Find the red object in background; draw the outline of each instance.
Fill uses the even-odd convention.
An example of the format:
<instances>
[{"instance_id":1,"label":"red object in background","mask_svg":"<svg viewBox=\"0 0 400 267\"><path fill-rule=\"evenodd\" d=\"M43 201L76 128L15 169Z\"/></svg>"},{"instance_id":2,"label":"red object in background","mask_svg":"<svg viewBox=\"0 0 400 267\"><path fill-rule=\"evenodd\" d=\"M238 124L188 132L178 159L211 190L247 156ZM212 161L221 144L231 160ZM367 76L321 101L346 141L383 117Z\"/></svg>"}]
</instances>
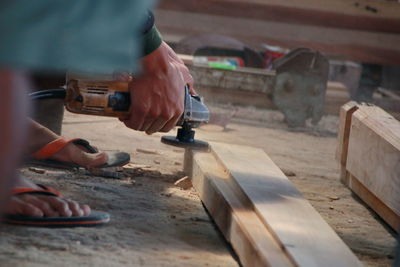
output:
<instances>
[{"instance_id":1,"label":"red object in background","mask_svg":"<svg viewBox=\"0 0 400 267\"><path fill-rule=\"evenodd\" d=\"M271 46L264 44L265 52L264 50L264 55L265 67L268 69L272 69L272 63L277 59L287 54L290 51L287 49L276 46Z\"/></svg>"}]
</instances>

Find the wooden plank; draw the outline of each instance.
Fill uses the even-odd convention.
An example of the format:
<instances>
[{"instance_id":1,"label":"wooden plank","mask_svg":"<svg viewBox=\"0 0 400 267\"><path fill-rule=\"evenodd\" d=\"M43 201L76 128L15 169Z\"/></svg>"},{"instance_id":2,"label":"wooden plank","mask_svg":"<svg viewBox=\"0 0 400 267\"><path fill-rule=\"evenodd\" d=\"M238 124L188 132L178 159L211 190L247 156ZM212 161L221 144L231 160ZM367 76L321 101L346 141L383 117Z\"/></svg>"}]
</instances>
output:
<instances>
[{"instance_id":1,"label":"wooden plank","mask_svg":"<svg viewBox=\"0 0 400 267\"><path fill-rule=\"evenodd\" d=\"M390 90L383 88L381 88L381 87L376 90L383 95L384 95L396 100L400 100L400 95L399 95L396 93Z\"/></svg>"},{"instance_id":2,"label":"wooden plank","mask_svg":"<svg viewBox=\"0 0 400 267\"><path fill-rule=\"evenodd\" d=\"M171 35L174 42L192 35L205 34L218 34L233 37L249 45L259 46L263 43L285 47L292 49L296 47L308 47L329 54L336 55L340 55L350 60L383 64L398 64L400 61L400 48L397 43L400 43L400 34L358 31L309 25L304 25L267 21L250 18L233 17L212 15L200 13L183 12L160 9L156 10L157 20L157 25L168 42Z\"/></svg>"},{"instance_id":3,"label":"wooden plank","mask_svg":"<svg viewBox=\"0 0 400 267\"><path fill-rule=\"evenodd\" d=\"M350 101L341 107L340 111L339 120L339 128L337 142L336 158L340 164L341 172L341 181L346 185L348 185L348 178L346 172L346 165L348 149L350 131L352 114L358 109L358 105L355 101Z\"/></svg>"},{"instance_id":4,"label":"wooden plank","mask_svg":"<svg viewBox=\"0 0 400 267\"><path fill-rule=\"evenodd\" d=\"M204 87L207 88L216 88L225 89L226 95L235 90L264 93L266 94L272 92L275 80L275 71L271 71L264 69L260 69L244 67L239 67L233 70L213 68L205 64L194 63L194 64L188 66L196 85L196 88L200 89Z\"/></svg>"},{"instance_id":5,"label":"wooden plank","mask_svg":"<svg viewBox=\"0 0 400 267\"><path fill-rule=\"evenodd\" d=\"M274 109L278 109L273 103L271 98L267 94L263 93L252 92L246 91L228 91L224 89L212 87L208 87L202 86L198 89L195 82L195 88L198 93L208 102L227 104L239 105L244 106L250 106L263 108Z\"/></svg>"},{"instance_id":6,"label":"wooden plank","mask_svg":"<svg viewBox=\"0 0 400 267\"><path fill-rule=\"evenodd\" d=\"M400 216L397 214L383 202L378 198L365 186L360 182L357 178L346 171L348 178L348 184L352 191L362 200L370 207L389 225L395 230L400 228Z\"/></svg>"},{"instance_id":7,"label":"wooden plank","mask_svg":"<svg viewBox=\"0 0 400 267\"><path fill-rule=\"evenodd\" d=\"M380 108L375 106L370 106L362 105L353 115L351 121L351 126L346 166L346 170L352 175L375 196L395 213L400 216L400 122ZM370 206L379 213L380 206ZM398 231L397 224L393 224L394 229Z\"/></svg>"},{"instance_id":8,"label":"wooden plank","mask_svg":"<svg viewBox=\"0 0 400 267\"><path fill-rule=\"evenodd\" d=\"M235 185L250 202L254 210L266 227L295 262L300 266L362 266L358 260L350 250L322 218L303 197L300 193L291 183L283 173L261 149L228 144L213 143L211 147L214 155L229 174L231 179Z\"/></svg>"},{"instance_id":9,"label":"wooden plank","mask_svg":"<svg viewBox=\"0 0 400 267\"><path fill-rule=\"evenodd\" d=\"M321 25L320 26L372 31L391 32L400 33L400 4L395 2L383 1L359 0L355 2L344 0L326 1L310 0L291 0L287 1L273 0L210 0L206 1L184 0L163 0L160 4L161 8L165 9L190 12L195 13L205 13L209 14L236 17L250 18L302 24Z\"/></svg>"},{"instance_id":10,"label":"wooden plank","mask_svg":"<svg viewBox=\"0 0 400 267\"><path fill-rule=\"evenodd\" d=\"M395 118L400 120L400 100L393 99L389 98L374 98L371 103L377 106L390 113Z\"/></svg>"},{"instance_id":11,"label":"wooden plank","mask_svg":"<svg viewBox=\"0 0 400 267\"><path fill-rule=\"evenodd\" d=\"M213 219L229 243L231 243L243 266L294 266L286 254L267 230L258 217L244 200L237 193L230 183L229 176L210 153L198 152L194 152L187 150L185 156L185 168L191 175L193 185Z\"/></svg>"},{"instance_id":12,"label":"wooden plank","mask_svg":"<svg viewBox=\"0 0 400 267\"><path fill-rule=\"evenodd\" d=\"M204 64L195 63L193 56L180 54L179 56L189 68L194 80L196 91L209 102L224 103L228 103L237 105L254 106L277 109L273 103L270 96L273 90L275 79L275 71L262 69L238 67L236 70L229 70L212 68Z\"/></svg>"}]
</instances>

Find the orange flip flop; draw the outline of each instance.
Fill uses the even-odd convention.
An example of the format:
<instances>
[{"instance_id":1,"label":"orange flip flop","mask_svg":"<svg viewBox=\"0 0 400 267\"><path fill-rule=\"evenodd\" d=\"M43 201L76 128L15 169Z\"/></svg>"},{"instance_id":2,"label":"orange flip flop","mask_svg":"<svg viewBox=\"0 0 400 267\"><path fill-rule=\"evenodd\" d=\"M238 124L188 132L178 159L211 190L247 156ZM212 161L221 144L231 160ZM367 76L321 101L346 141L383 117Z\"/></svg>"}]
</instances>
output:
<instances>
[{"instance_id":1,"label":"orange flip flop","mask_svg":"<svg viewBox=\"0 0 400 267\"><path fill-rule=\"evenodd\" d=\"M39 150L31 155L26 161L26 163L48 167L62 168L65 169L78 168L83 166L73 163L69 162L65 162L49 159L50 157L61 150L70 143L83 147L85 150L85 152L92 153L98 153L98 150L89 144L87 140L77 138L73 138L59 137L59 138L49 143ZM104 168L111 167L122 166L130 162L130 154L123 152L104 152L108 155L108 159L106 163L95 167L98 168Z\"/></svg>"},{"instance_id":2,"label":"orange flip flop","mask_svg":"<svg viewBox=\"0 0 400 267\"><path fill-rule=\"evenodd\" d=\"M59 228L64 227L87 227L104 225L110 221L110 215L105 212L96 211L92 211L90 215L86 216L58 217L32 217L20 215L5 215L2 221L4 223L16 225ZM43 189L23 188L16 188L11 191L12 195L29 194L46 195L48 196L61 197L60 192L48 186L38 185Z\"/></svg>"}]
</instances>

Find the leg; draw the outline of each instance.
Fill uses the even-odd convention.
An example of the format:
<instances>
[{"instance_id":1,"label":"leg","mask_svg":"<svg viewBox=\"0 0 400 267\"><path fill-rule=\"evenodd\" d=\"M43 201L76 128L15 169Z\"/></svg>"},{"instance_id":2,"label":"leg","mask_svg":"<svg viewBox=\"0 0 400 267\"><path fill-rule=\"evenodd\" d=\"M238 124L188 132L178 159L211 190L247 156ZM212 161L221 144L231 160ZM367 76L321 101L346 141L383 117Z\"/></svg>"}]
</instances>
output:
<instances>
[{"instance_id":1,"label":"leg","mask_svg":"<svg viewBox=\"0 0 400 267\"><path fill-rule=\"evenodd\" d=\"M0 139L0 212L2 212L5 207L3 206L8 198L7 193L16 181L16 169L18 166L23 150L26 134L27 127L26 116L28 112L28 107L27 94L29 90L29 83L26 74L8 69L0 69L0 86L2 94L0 98L0 120L1 124Z\"/></svg>"},{"instance_id":2,"label":"leg","mask_svg":"<svg viewBox=\"0 0 400 267\"><path fill-rule=\"evenodd\" d=\"M86 205L81 206L77 203L73 201L50 196L33 196L28 194L16 196L9 198L8 193L13 186L34 188L37 186L16 175L16 171L23 153L28 125L27 115L29 111L27 98L27 94L30 88L27 76L26 74L12 70L4 69L0 69L0 86L2 94L0 98L0 122L3 124L0 132L0 215L5 211L8 214L16 214L32 216L75 216L88 215L91 209Z\"/></svg>"},{"instance_id":3,"label":"leg","mask_svg":"<svg viewBox=\"0 0 400 267\"><path fill-rule=\"evenodd\" d=\"M94 153L87 153L75 144L68 144L65 148L55 154L51 159L58 160L64 162L72 162L84 167L92 167L99 166L107 162L107 156L104 152ZM27 151L28 155L38 150L59 137L59 136L47 128L32 120L31 119L29 123L30 133L30 139L27 145Z\"/></svg>"},{"instance_id":4,"label":"leg","mask_svg":"<svg viewBox=\"0 0 400 267\"><path fill-rule=\"evenodd\" d=\"M34 108L34 113L32 114L32 118L39 123L54 132L59 135L61 134L62 124L64 112L64 105L63 100L57 99L52 99L50 100L44 100L38 101L33 104ZM35 90L46 90L50 89L61 88L65 83L65 73L35 73L32 75L32 79ZM48 113L50 109L52 112Z\"/></svg>"}]
</instances>

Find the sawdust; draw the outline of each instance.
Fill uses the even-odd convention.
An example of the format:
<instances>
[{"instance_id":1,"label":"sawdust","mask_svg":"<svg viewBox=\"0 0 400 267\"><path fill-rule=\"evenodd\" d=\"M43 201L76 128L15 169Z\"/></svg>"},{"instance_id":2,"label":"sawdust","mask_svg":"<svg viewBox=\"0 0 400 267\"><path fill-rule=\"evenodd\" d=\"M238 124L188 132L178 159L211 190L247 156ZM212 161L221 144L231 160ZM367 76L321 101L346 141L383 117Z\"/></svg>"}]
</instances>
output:
<instances>
[{"instance_id":1,"label":"sawdust","mask_svg":"<svg viewBox=\"0 0 400 267\"><path fill-rule=\"evenodd\" d=\"M183 149L172 148L159 142L161 134L147 135L126 129L118 120L74 115L67 113L63 132L65 136L86 138L103 150L119 150L131 153L133 161L125 167L122 179L110 179L87 175L82 172L61 171L48 169L43 175L23 168L22 173L35 181L54 186L67 196L88 204L94 209L111 212L112 218L111 224L100 228L46 229L10 226L0 227L0 266L158 266L233 266L237 265L228 247L214 227L193 189L185 190L174 186L174 182L185 176L182 172ZM254 146L264 149L279 167L289 174L289 178L366 266L390 266L394 253L395 241L393 234L375 214L361 203L339 181L339 171L335 158L337 117L325 117L317 128L309 127L291 132L282 121L283 117L277 111L270 111L241 108L222 131L201 129L197 130L197 137L205 140ZM141 149L158 152L149 154L136 151L140 144Z\"/></svg>"},{"instance_id":2,"label":"sawdust","mask_svg":"<svg viewBox=\"0 0 400 267\"><path fill-rule=\"evenodd\" d=\"M154 170L132 169L128 168L123 171L128 177L120 180L81 175L77 173L65 171L48 170L44 176L22 169L22 173L37 182L53 186L59 189L68 197L79 200L90 205L93 209L107 211L112 214L112 221L108 226L98 228L48 229L8 226L0 228L1 241L0 256L1 266L118 266L122 265L129 266L143 265L148 266L205 266L209 265L228 266L236 265L224 243L216 232L193 191L184 191L174 187L173 182L183 175L178 172L174 174L164 174ZM196 221L196 218L203 218L202 222Z\"/></svg>"}]
</instances>

